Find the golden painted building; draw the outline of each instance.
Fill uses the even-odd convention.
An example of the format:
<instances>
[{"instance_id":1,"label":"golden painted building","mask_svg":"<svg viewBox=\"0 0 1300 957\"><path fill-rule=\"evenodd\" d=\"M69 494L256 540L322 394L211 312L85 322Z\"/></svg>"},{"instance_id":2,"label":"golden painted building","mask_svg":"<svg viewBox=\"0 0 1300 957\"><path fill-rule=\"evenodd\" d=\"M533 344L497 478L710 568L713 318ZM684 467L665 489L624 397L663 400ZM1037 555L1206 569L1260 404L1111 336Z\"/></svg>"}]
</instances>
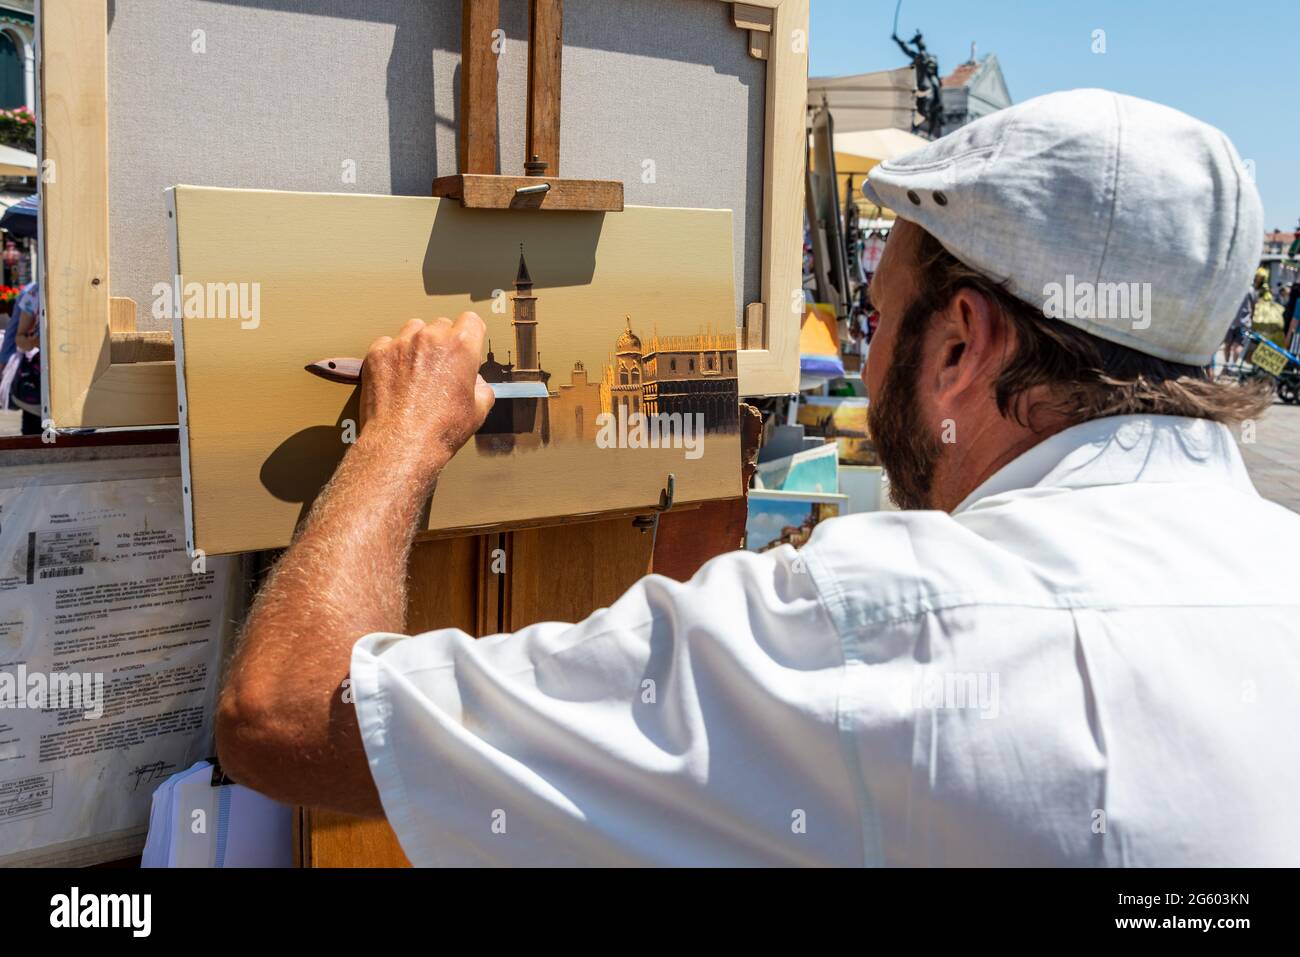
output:
<instances>
[{"instance_id":1,"label":"golden painted building","mask_svg":"<svg viewBox=\"0 0 1300 957\"><path fill-rule=\"evenodd\" d=\"M736 365L736 335L708 331L693 335L660 336L654 333L646 346L632 330L629 317L606 367L600 387L601 412L618 414L618 409L649 414L704 413L706 430L734 430L738 425L738 385Z\"/></svg>"},{"instance_id":2,"label":"golden painted building","mask_svg":"<svg viewBox=\"0 0 1300 957\"><path fill-rule=\"evenodd\" d=\"M601 382L589 381L589 375L582 361L576 361L570 373L570 382L558 385L549 398L551 433L553 438L559 441L569 440L594 441L598 426L597 417L601 410Z\"/></svg>"}]
</instances>

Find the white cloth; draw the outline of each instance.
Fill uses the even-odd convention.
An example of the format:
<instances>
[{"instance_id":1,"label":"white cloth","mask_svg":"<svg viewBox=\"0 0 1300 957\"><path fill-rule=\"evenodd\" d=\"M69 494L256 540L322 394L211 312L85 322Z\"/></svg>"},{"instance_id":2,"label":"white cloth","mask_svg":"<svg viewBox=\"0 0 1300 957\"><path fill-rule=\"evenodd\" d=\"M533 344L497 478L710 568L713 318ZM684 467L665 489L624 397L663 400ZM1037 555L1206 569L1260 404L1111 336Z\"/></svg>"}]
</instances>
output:
<instances>
[{"instance_id":1,"label":"white cloth","mask_svg":"<svg viewBox=\"0 0 1300 957\"><path fill-rule=\"evenodd\" d=\"M579 625L547 623L477 641L454 629L416 636L368 635L354 646L352 672L361 732L387 816L415 864L1300 865L1300 599L1294 560L1300 517L1257 496L1227 427L1188 418L1126 416L1090 422L1053 436L997 472L954 511L855 515L825 522L803 549L721 555L685 584L652 575Z\"/></svg>"}]
</instances>

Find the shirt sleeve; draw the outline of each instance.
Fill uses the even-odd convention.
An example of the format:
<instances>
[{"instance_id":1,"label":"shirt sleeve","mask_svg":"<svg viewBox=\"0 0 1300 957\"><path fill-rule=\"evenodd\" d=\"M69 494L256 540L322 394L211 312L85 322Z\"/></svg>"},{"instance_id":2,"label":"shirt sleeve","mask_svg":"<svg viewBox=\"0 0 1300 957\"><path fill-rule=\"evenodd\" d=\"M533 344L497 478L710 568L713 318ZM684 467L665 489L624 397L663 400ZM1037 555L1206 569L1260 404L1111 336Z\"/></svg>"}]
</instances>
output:
<instances>
[{"instance_id":1,"label":"shirt sleeve","mask_svg":"<svg viewBox=\"0 0 1300 957\"><path fill-rule=\"evenodd\" d=\"M410 860L417 865L667 865L858 864L862 862L860 786L842 749L837 720L844 665L843 650L798 552L787 546L759 555L737 552L712 560L687 584L649 575L611 606L577 624L539 623L518 632L476 640L453 628L413 636L368 634L354 646L351 673L361 733L386 814Z\"/></svg>"}]
</instances>

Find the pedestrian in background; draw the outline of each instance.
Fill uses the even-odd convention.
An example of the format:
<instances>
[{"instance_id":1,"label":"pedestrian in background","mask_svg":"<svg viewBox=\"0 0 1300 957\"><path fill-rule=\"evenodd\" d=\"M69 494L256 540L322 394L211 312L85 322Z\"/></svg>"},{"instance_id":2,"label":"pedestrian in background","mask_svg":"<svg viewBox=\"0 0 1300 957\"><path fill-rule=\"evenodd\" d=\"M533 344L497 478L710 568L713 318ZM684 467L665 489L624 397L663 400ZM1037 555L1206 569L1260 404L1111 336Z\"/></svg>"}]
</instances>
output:
<instances>
[{"instance_id":1,"label":"pedestrian in background","mask_svg":"<svg viewBox=\"0 0 1300 957\"><path fill-rule=\"evenodd\" d=\"M1300 299L1300 279L1292 283L1288 300L1283 315L1283 322L1285 333L1285 340L1288 344L1288 349L1293 353L1297 353L1297 346L1300 342L1300 328L1297 328L1296 316L1298 299Z\"/></svg>"},{"instance_id":2,"label":"pedestrian in background","mask_svg":"<svg viewBox=\"0 0 1300 957\"><path fill-rule=\"evenodd\" d=\"M40 401L39 315L39 283L33 282L25 286L17 299L0 348L0 408L21 410L22 414L22 435L41 434Z\"/></svg>"},{"instance_id":3,"label":"pedestrian in background","mask_svg":"<svg viewBox=\"0 0 1300 957\"><path fill-rule=\"evenodd\" d=\"M1245 296L1225 336L1224 343L1224 373L1240 363L1244 353L1247 336L1253 325L1253 314L1257 299L1255 290L1252 288Z\"/></svg>"}]
</instances>

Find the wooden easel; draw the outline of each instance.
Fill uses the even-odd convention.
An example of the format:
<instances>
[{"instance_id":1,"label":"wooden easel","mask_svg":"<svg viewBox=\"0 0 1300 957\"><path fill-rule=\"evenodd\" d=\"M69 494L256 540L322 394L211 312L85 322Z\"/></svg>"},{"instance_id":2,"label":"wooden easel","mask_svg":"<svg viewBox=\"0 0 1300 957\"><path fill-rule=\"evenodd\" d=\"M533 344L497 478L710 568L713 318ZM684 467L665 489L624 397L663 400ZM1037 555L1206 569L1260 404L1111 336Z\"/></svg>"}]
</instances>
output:
<instances>
[{"instance_id":1,"label":"wooden easel","mask_svg":"<svg viewBox=\"0 0 1300 957\"><path fill-rule=\"evenodd\" d=\"M650 570L682 580L690 577L708 559L741 546L746 514L745 495L758 445L761 420L755 409L741 405L743 462L737 462L736 498L676 508L659 515L655 534L646 534L653 524L620 517L594 521L574 521L492 534L416 543L409 566L408 632L413 633L453 626L476 636L519 630L538 621L577 621L610 604ZM460 123L458 133L461 173L434 180L432 194L475 208L615 212L623 210L623 183L617 181L560 178L560 82L563 0L530 0L527 154L523 175L501 175L497 163L497 66L491 43L499 21L499 0L462 0L462 58ZM410 866L387 823L303 808L297 828L296 856L303 867L377 867ZM552 558L565 556L562 569Z\"/></svg>"},{"instance_id":2,"label":"wooden easel","mask_svg":"<svg viewBox=\"0 0 1300 957\"><path fill-rule=\"evenodd\" d=\"M433 196L459 199L464 206L474 208L511 209L529 208L580 211L622 211L624 186L621 181L560 178L560 103L563 15L563 0L530 0L526 154L521 163L524 175L500 175L497 162L497 59L492 47L499 20L499 0L462 0L462 91L459 131L460 173L433 180Z\"/></svg>"}]
</instances>

